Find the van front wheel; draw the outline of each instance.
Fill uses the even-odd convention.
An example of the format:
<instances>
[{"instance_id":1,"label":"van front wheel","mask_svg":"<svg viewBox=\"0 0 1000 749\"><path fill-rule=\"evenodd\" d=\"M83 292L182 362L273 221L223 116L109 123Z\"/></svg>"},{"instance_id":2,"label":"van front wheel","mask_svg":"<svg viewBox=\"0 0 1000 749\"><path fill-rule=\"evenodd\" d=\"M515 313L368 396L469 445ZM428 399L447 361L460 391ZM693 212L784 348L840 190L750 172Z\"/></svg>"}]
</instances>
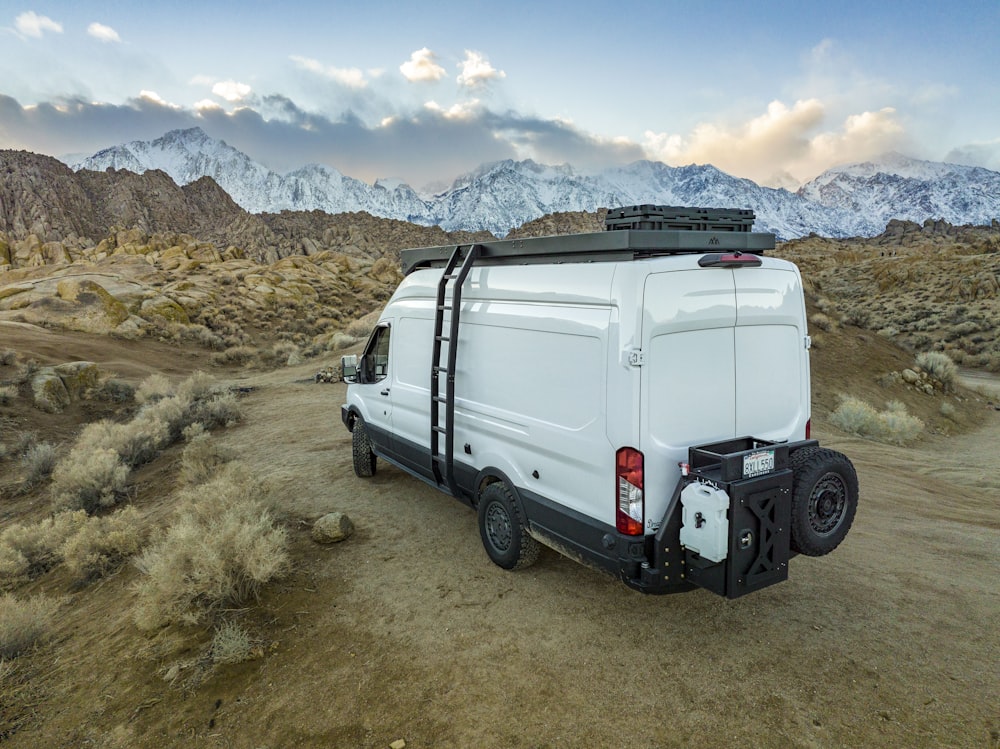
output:
<instances>
[{"instance_id":1,"label":"van front wheel","mask_svg":"<svg viewBox=\"0 0 1000 749\"><path fill-rule=\"evenodd\" d=\"M535 562L539 553L539 542L527 533L526 526L510 491L503 482L498 481L488 485L481 494L478 509L478 523L483 544L489 558L500 567L509 570L521 569Z\"/></svg>"},{"instance_id":2,"label":"van front wheel","mask_svg":"<svg viewBox=\"0 0 1000 749\"><path fill-rule=\"evenodd\" d=\"M353 427L352 434L352 454L354 471L358 477L373 477L376 471L376 463L377 459L372 449L372 444L363 419L358 417Z\"/></svg>"}]
</instances>

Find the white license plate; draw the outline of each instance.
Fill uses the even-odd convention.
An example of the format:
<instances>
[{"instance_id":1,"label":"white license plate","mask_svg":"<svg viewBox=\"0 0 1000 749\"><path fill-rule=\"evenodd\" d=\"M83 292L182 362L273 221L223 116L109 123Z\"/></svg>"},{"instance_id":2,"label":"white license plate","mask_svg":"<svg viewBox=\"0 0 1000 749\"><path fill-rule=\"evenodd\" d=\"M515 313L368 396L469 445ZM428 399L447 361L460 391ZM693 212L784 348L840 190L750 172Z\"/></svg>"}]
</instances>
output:
<instances>
[{"instance_id":1,"label":"white license plate","mask_svg":"<svg viewBox=\"0 0 1000 749\"><path fill-rule=\"evenodd\" d=\"M775 464L774 450L767 450L753 453L744 456L743 463L743 478L750 478L766 474L774 470Z\"/></svg>"}]
</instances>

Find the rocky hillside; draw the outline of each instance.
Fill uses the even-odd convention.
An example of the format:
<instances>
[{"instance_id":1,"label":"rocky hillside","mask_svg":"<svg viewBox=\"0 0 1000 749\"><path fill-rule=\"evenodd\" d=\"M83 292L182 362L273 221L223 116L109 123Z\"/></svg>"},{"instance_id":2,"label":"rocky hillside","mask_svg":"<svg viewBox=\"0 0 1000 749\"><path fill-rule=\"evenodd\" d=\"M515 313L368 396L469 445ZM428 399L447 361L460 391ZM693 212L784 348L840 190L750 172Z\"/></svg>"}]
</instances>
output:
<instances>
[{"instance_id":1,"label":"rocky hillside","mask_svg":"<svg viewBox=\"0 0 1000 749\"><path fill-rule=\"evenodd\" d=\"M871 329L914 351L940 350L963 366L1000 371L1000 227L955 227L943 221L912 222L892 221L883 234L872 238L832 239L813 236L780 244L776 254L794 261L802 271L806 286L821 311L812 321L812 327L820 331L844 324Z\"/></svg>"},{"instance_id":2,"label":"rocky hillside","mask_svg":"<svg viewBox=\"0 0 1000 749\"><path fill-rule=\"evenodd\" d=\"M261 253L275 243L262 222L239 207L210 179L204 178L180 188L165 172L153 170L140 175L125 170L102 172L74 172L55 159L26 152L0 151L0 239L11 245L26 241L29 245L64 244L67 252L95 245L117 228L136 229L147 234L162 232L187 233L222 247L238 244L251 254ZM47 252L59 254L52 246Z\"/></svg>"},{"instance_id":3,"label":"rocky hillside","mask_svg":"<svg viewBox=\"0 0 1000 749\"><path fill-rule=\"evenodd\" d=\"M204 177L180 187L163 171L152 170L139 174L128 170L73 171L54 158L10 150L0 152L0 268L69 262L83 254L102 254L97 246L124 231L135 230L146 236L161 234L187 235L212 244L218 250L272 264L283 257L329 251L374 258L408 247L446 244L493 236L488 234L448 233L437 227L417 226L406 222L375 219L364 212L332 216L316 210L254 215L239 207L211 177Z\"/></svg>"}]
</instances>

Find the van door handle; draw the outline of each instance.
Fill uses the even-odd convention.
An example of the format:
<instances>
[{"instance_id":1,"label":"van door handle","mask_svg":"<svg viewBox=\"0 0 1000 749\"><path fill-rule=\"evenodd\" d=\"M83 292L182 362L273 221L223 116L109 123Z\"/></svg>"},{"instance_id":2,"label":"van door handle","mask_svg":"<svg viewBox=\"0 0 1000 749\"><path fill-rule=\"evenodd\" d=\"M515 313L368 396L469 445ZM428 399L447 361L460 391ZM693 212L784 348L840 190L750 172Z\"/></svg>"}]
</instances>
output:
<instances>
[{"instance_id":1,"label":"van door handle","mask_svg":"<svg viewBox=\"0 0 1000 749\"><path fill-rule=\"evenodd\" d=\"M382 390L381 389L380 394L384 396L388 396L390 392L390 388L386 388Z\"/></svg>"}]
</instances>

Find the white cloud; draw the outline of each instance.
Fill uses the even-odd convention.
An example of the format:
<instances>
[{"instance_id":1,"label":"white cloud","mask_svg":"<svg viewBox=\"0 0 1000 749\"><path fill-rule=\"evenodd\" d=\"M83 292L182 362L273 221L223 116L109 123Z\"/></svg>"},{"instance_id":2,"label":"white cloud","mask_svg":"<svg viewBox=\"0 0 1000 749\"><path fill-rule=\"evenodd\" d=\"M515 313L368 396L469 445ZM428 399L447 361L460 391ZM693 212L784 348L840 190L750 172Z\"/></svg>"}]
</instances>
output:
<instances>
[{"instance_id":1,"label":"white cloud","mask_svg":"<svg viewBox=\"0 0 1000 749\"><path fill-rule=\"evenodd\" d=\"M240 101L248 96L252 90L249 85L231 80L226 81L219 81L212 86L212 93L229 102L235 102Z\"/></svg>"},{"instance_id":2,"label":"white cloud","mask_svg":"<svg viewBox=\"0 0 1000 749\"><path fill-rule=\"evenodd\" d=\"M223 110L222 106L213 100L208 99L204 99L194 103L193 108L198 112L218 110L219 111Z\"/></svg>"},{"instance_id":3,"label":"white cloud","mask_svg":"<svg viewBox=\"0 0 1000 749\"><path fill-rule=\"evenodd\" d=\"M33 11L27 11L17 16L15 20L15 28L21 35L36 38L41 38L45 32L63 33L63 26L47 16L40 16Z\"/></svg>"},{"instance_id":4,"label":"white cloud","mask_svg":"<svg viewBox=\"0 0 1000 749\"><path fill-rule=\"evenodd\" d=\"M167 101L154 91L145 89L140 91L139 96L139 100L149 102L173 110L181 110L182 106Z\"/></svg>"},{"instance_id":5,"label":"white cloud","mask_svg":"<svg viewBox=\"0 0 1000 749\"><path fill-rule=\"evenodd\" d=\"M460 64L461 72L456 80L460 85L472 88L483 86L494 80L505 78L507 74L503 71L495 69L491 64L481 53L469 50L465 50L466 57Z\"/></svg>"},{"instance_id":6,"label":"white cloud","mask_svg":"<svg viewBox=\"0 0 1000 749\"><path fill-rule=\"evenodd\" d=\"M201 86L211 86L215 83L216 79L210 76L202 74L197 74L190 79L189 84Z\"/></svg>"},{"instance_id":7,"label":"white cloud","mask_svg":"<svg viewBox=\"0 0 1000 749\"><path fill-rule=\"evenodd\" d=\"M480 110L478 99L472 99L468 101L457 103L446 109L442 107L433 101L426 102L424 106L427 110L434 112L449 120L458 120L471 121L476 117Z\"/></svg>"},{"instance_id":8,"label":"white cloud","mask_svg":"<svg viewBox=\"0 0 1000 749\"><path fill-rule=\"evenodd\" d=\"M446 75L446 70L436 63L437 56L430 49L425 47L412 53L409 61L402 63L399 68L404 77L411 82L429 82L438 81Z\"/></svg>"},{"instance_id":9,"label":"white cloud","mask_svg":"<svg viewBox=\"0 0 1000 749\"><path fill-rule=\"evenodd\" d=\"M945 162L973 166L978 166L1000 172L1000 138L989 141L970 143L951 150L944 158Z\"/></svg>"},{"instance_id":10,"label":"white cloud","mask_svg":"<svg viewBox=\"0 0 1000 749\"><path fill-rule=\"evenodd\" d=\"M117 42L121 42L121 38L115 29L97 22L92 22L87 29L87 33L93 37L104 43Z\"/></svg>"},{"instance_id":11,"label":"white cloud","mask_svg":"<svg viewBox=\"0 0 1000 749\"><path fill-rule=\"evenodd\" d=\"M325 66L317 60L294 55L289 58L300 68L333 80L349 88L362 89L368 85L363 72L356 68L338 68L331 66Z\"/></svg>"},{"instance_id":12,"label":"white cloud","mask_svg":"<svg viewBox=\"0 0 1000 749\"><path fill-rule=\"evenodd\" d=\"M839 127L824 129L827 109L819 99L798 100L791 108L777 100L768 105L767 112L744 123L730 125L708 122L697 125L689 135L646 132L643 146L649 156L672 164L711 163L723 171L768 185L790 187L796 180L800 183L835 165L868 159L897 147L905 137L904 129L896 119L896 111L891 107L849 115Z\"/></svg>"}]
</instances>

